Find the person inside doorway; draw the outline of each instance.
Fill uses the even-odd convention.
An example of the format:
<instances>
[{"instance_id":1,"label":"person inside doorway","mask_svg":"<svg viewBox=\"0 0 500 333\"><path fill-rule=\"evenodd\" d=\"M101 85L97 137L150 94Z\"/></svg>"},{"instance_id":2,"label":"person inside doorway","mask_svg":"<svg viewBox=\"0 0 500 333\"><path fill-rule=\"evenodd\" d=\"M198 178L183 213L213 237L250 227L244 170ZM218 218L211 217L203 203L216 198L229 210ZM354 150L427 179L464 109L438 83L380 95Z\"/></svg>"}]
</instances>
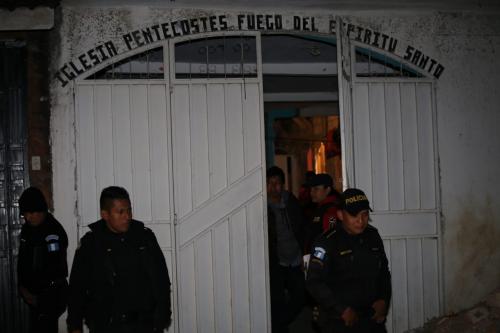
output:
<instances>
[{"instance_id":1,"label":"person inside doorway","mask_svg":"<svg viewBox=\"0 0 500 333\"><path fill-rule=\"evenodd\" d=\"M284 189L285 176L283 170L273 165L267 171L268 228L269 244L269 257L271 292L272 332L288 332L288 326L297 316L301 311L305 303L305 282L303 270L304 218L299 201L293 194Z\"/></svg>"},{"instance_id":2,"label":"person inside doorway","mask_svg":"<svg viewBox=\"0 0 500 333\"><path fill-rule=\"evenodd\" d=\"M101 219L89 225L90 231L84 235L76 252L70 276L67 324L69 333L82 332L83 319L91 333L142 333L163 332L171 323L170 280L164 256L153 232L141 222L132 219L131 203L128 192L123 187L111 186L102 191L100 199Z\"/></svg>"},{"instance_id":3,"label":"person inside doorway","mask_svg":"<svg viewBox=\"0 0 500 333\"><path fill-rule=\"evenodd\" d=\"M30 310L30 333L58 333L58 319L65 310L67 302L67 252L68 240L66 232L62 226L48 210L48 205L42 192L37 187L29 187L21 195L18 202L20 214L25 220L21 230L18 263L17 267L19 291L22 298L28 305Z\"/></svg>"},{"instance_id":4,"label":"person inside doorway","mask_svg":"<svg viewBox=\"0 0 500 333\"><path fill-rule=\"evenodd\" d=\"M342 193L341 206L337 213L340 222L338 226L322 234L313 245L314 250L308 267L307 278L307 289L319 305L319 324L322 333L386 333L385 322L391 296L391 277L388 267L388 262L382 240L376 228L368 224L370 208L368 200L364 192L358 189L347 189Z\"/></svg>"},{"instance_id":5,"label":"person inside doorway","mask_svg":"<svg viewBox=\"0 0 500 333\"><path fill-rule=\"evenodd\" d=\"M331 176L325 173L313 175L309 183L311 196L311 201L316 204L316 206L311 218L307 225L306 247L309 252L313 241L324 232L335 226L337 219L337 213L340 195L335 189L333 185L333 181Z\"/></svg>"},{"instance_id":6,"label":"person inside doorway","mask_svg":"<svg viewBox=\"0 0 500 333\"><path fill-rule=\"evenodd\" d=\"M299 190L298 198L300 203L303 210L306 221L311 220L313 213L315 209L315 203L312 202L311 197L311 189L310 185L312 180L315 175L315 171L307 171L304 176L305 182L301 186Z\"/></svg>"}]
</instances>

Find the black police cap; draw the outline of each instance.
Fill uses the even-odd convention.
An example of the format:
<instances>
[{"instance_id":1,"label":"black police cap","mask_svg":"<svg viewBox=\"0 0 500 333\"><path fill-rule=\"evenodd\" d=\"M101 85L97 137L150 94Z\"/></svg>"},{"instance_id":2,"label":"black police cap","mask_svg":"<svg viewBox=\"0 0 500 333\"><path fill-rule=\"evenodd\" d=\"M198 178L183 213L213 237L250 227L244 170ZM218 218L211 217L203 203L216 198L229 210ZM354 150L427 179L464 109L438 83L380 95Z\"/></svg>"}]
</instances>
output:
<instances>
[{"instance_id":1,"label":"black police cap","mask_svg":"<svg viewBox=\"0 0 500 333\"><path fill-rule=\"evenodd\" d=\"M34 187L30 187L23 191L18 201L19 205L19 209L21 214L28 212L45 212L48 210L48 206L44 196L38 188Z\"/></svg>"},{"instance_id":2,"label":"black police cap","mask_svg":"<svg viewBox=\"0 0 500 333\"><path fill-rule=\"evenodd\" d=\"M333 188L333 181L330 175L326 174L327 173L323 173L321 174L317 174L312 177L308 184L312 187L315 186L322 185Z\"/></svg>"}]
</instances>

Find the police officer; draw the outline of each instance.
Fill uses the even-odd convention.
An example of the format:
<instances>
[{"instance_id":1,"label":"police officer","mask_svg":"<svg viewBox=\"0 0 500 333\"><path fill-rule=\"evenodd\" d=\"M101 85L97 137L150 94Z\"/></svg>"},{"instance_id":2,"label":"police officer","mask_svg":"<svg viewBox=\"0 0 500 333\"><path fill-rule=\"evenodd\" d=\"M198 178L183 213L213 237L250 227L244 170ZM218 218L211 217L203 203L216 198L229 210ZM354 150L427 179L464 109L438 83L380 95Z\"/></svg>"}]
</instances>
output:
<instances>
[{"instance_id":1,"label":"police officer","mask_svg":"<svg viewBox=\"0 0 500 333\"><path fill-rule=\"evenodd\" d=\"M330 175L326 174L315 174L311 179L309 183L310 187L311 201L317 205L313 212L312 217L307 227L306 247L309 251L314 240L325 231L334 226L337 220L337 212L339 197L339 193L333 188L333 181Z\"/></svg>"},{"instance_id":2,"label":"police officer","mask_svg":"<svg viewBox=\"0 0 500 333\"><path fill-rule=\"evenodd\" d=\"M385 320L391 296L391 279L387 260L382 241L377 229L368 224L370 207L366 196L360 189L348 189L342 193L341 208L337 214L340 222L336 227L324 233L315 243L307 276L307 288L320 305L319 321L323 332L334 332L338 333L347 332L360 333L385 332Z\"/></svg>"},{"instance_id":3,"label":"police officer","mask_svg":"<svg viewBox=\"0 0 500 333\"><path fill-rule=\"evenodd\" d=\"M25 221L21 229L19 253L17 269L18 275L18 284L21 297L30 307L30 332L41 332L46 333L58 331L58 318L66 310L67 282L67 270L66 253L68 242L67 235L60 223L49 213L47 203L41 191L34 187L29 187L21 195L18 202L20 213Z\"/></svg>"},{"instance_id":4,"label":"police officer","mask_svg":"<svg viewBox=\"0 0 500 333\"><path fill-rule=\"evenodd\" d=\"M122 187L113 186L103 189L100 200L101 220L89 225L90 231L84 235L76 252L70 277L70 288L67 323L69 332L82 332L83 319L92 333L126 333L139 332L144 333L161 332L169 326L171 317L170 288L169 275L163 254L152 231L145 227L143 223L132 219L131 203L127 191Z\"/></svg>"}]
</instances>

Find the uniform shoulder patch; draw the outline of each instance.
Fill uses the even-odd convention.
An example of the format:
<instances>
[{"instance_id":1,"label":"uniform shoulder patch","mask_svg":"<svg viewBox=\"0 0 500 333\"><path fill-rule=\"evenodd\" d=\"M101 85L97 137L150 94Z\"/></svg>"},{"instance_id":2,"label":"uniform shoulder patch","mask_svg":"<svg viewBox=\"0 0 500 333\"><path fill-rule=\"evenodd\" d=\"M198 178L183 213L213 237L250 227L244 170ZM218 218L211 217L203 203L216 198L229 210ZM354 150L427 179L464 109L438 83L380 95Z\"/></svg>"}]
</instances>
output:
<instances>
[{"instance_id":1,"label":"uniform shoulder patch","mask_svg":"<svg viewBox=\"0 0 500 333\"><path fill-rule=\"evenodd\" d=\"M47 242L47 248L48 252L55 252L59 251L60 248L59 243L59 236L54 234L51 234L45 237L45 241Z\"/></svg>"},{"instance_id":2,"label":"uniform shoulder patch","mask_svg":"<svg viewBox=\"0 0 500 333\"><path fill-rule=\"evenodd\" d=\"M51 234L47 236L46 235L45 240L48 242L52 241L56 240L55 241L59 240L59 236L55 234Z\"/></svg>"},{"instance_id":3,"label":"uniform shoulder patch","mask_svg":"<svg viewBox=\"0 0 500 333\"><path fill-rule=\"evenodd\" d=\"M326 254L326 250L324 248L320 247L315 247L313 253L313 257L314 257L322 261L325 259Z\"/></svg>"}]
</instances>

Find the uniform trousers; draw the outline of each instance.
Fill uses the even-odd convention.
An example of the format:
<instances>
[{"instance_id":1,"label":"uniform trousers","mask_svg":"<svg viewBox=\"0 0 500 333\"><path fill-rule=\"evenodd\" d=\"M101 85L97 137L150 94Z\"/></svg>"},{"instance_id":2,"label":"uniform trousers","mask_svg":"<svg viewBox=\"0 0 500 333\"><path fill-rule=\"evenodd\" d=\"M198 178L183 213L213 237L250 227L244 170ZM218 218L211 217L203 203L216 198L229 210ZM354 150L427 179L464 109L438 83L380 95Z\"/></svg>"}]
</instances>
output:
<instances>
[{"instance_id":1,"label":"uniform trousers","mask_svg":"<svg viewBox=\"0 0 500 333\"><path fill-rule=\"evenodd\" d=\"M89 329L90 333L151 333L155 332L153 324L153 314L142 314L133 312L126 314L113 316L106 325L102 323L96 324L89 323Z\"/></svg>"},{"instance_id":2,"label":"uniform trousers","mask_svg":"<svg viewBox=\"0 0 500 333\"><path fill-rule=\"evenodd\" d=\"M152 323L132 322L128 322L126 323L117 323L111 324L105 327L94 328L90 328L90 333L152 333L154 332L159 333L158 331L154 331Z\"/></svg>"},{"instance_id":3,"label":"uniform trousers","mask_svg":"<svg viewBox=\"0 0 500 333\"><path fill-rule=\"evenodd\" d=\"M63 280L57 284L52 285L36 295L36 306L30 306L30 333L58 333L58 320L61 314L65 311L67 302L67 284L66 280Z\"/></svg>"},{"instance_id":4,"label":"uniform trousers","mask_svg":"<svg viewBox=\"0 0 500 333\"><path fill-rule=\"evenodd\" d=\"M30 333L58 333L58 317L60 316L55 317L55 316L44 313L44 311L39 311L38 307L30 307Z\"/></svg>"},{"instance_id":5,"label":"uniform trousers","mask_svg":"<svg viewBox=\"0 0 500 333\"><path fill-rule=\"evenodd\" d=\"M369 318L360 318L353 326L349 327L345 326L344 321L336 319L331 321L326 325L322 325L321 332L324 333L387 333L387 331L384 324L379 324Z\"/></svg>"},{"instance_id":6,"label":"uniform trousers","mask_svg":"<svg viewBox=\"0 0 500 333\"><path fill-rule=\"evenodd\" d=\"M271 295L272 332L288 332L288 325L294 320L304 307L306 298L304 274L300 267L287 267L279 265L275 265L270 269Z\"/></svg>"}]
</instances>

